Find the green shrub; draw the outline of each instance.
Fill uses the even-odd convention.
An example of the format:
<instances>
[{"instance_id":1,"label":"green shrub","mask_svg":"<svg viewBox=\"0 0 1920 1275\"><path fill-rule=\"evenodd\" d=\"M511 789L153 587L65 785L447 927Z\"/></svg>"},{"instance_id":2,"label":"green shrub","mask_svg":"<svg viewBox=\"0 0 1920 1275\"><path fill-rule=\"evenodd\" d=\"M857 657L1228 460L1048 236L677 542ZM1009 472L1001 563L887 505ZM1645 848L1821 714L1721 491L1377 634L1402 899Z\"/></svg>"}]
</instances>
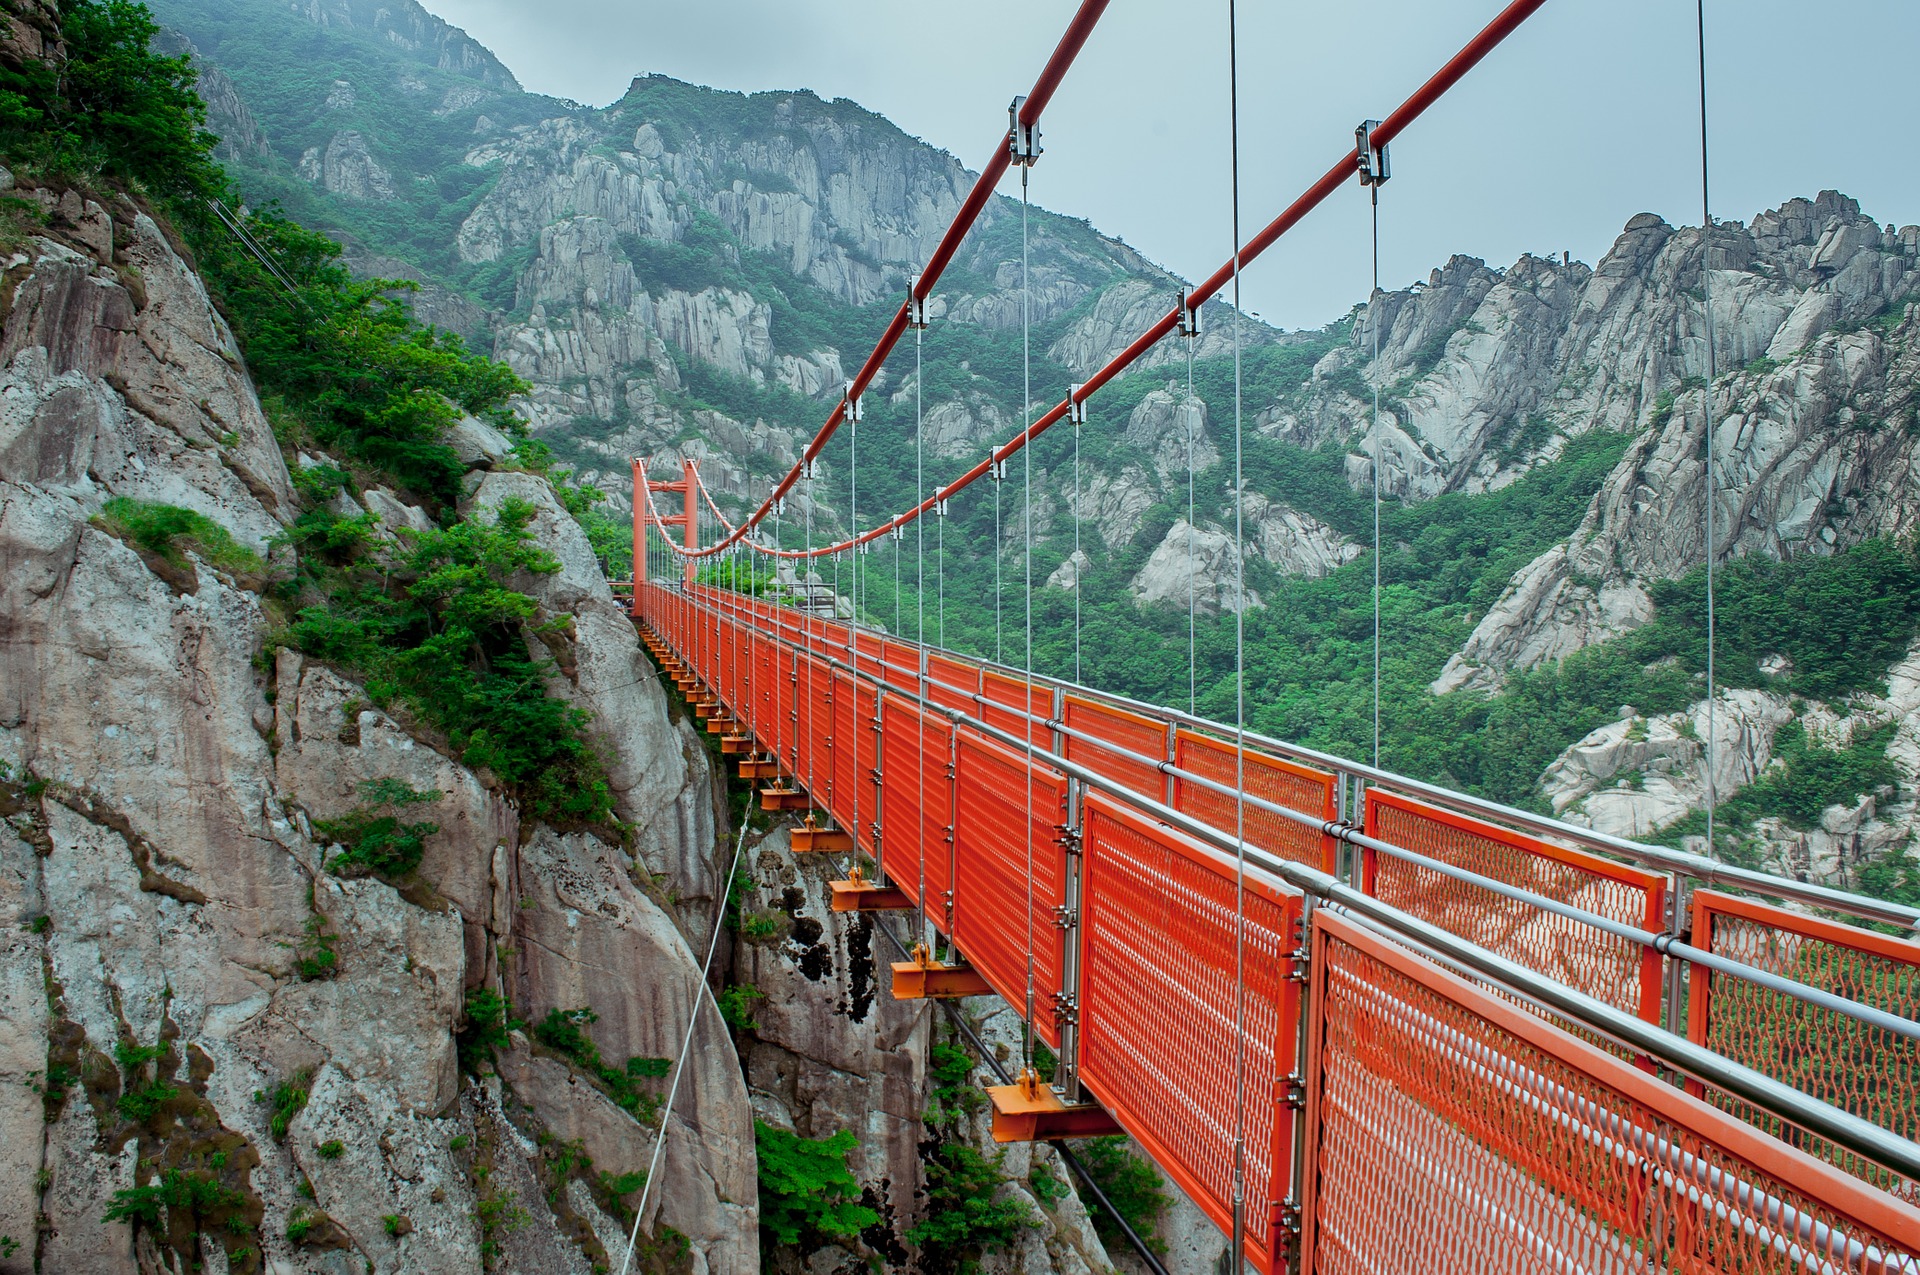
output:
<instances>
[{"instance_id":1,"label":"green shrub","mask_svg":"<svg viewBox=\"0 0 1920 1275\"><path fill-rule=\"evenodd\" d=\"M245 1202L241 1192L226 1187L207 1173L167 1169L156 1182L115 1191L104 1218L105 1222L126 1221L158 1227L164 1211L175 1210L197 1215L219 1209L237 1207Z\"/></svg>"},{"instance_id":2,"label":"green shrub","mask_svg":"<svg viewBox=\"0 0 1920 1275\"><path fill-rule=\"evenodd\" d=\"M724 1020L731 1028L742 1031L758 1029L758 1024L753 1015L753 1002L765 998L765 993L751 984L736 984L724 988L715 999Z\"/></svg>"},{"instance_id":3,"label":"green shrub","mask_svg":"<svg viewBox=\"0 0 1920 1275\"><path fill-rule=\"evenodd\" d=\"M389 879L405 876L420 864L425 838L437 832L440 826L429 821L405 823L393 811L417 804L441 800L440 790L417 791L398 780L384 779L363 783L359 788L364 803L338 819L312 821L315 836L327 842L344 846L328 865L331 871L344 875L370 873Z\"/></svg>"},{"instance_id":4,"label":"green shrub","mask_svg":"<svg viewBox=\"0 0 1920 1275\"><path fill-rule=\"evenodd\" d=\"M597 1078L610 1097L644 1124L656 1120L661 1099L653 1083L667 1076L672 1069L671 1059L633 1056L618 1068L605 1061L585 1028L599 1018L589 1007L570 1010L553 1009L531 1030L534 1039Z\"/></svg>"},{"instance_id":5,"label":"green shrub","mask_svg":"<svg viewBox=\"0 0 1920 1275\"><path fill-rule=\"evenodd\" d=\"M908 1232L907 1238L921 1248L923 1265L931 1271L954 1271L981 1253L1009 1248L1022 1230L1040 1222L1022 1200L998 1198L1007 1179L1003 1171L1004 1151L987 1158L965 1143L940 1143L926 1159L928 1206L926 1219Z\"/></svg>"},{"instance_id":6,"label":"green shrub","mask_svg":"<svg viewBox=\"0 0 1920 1275\"><path fill-rule=\"evenodd\" d=\"M185 565L184 549L191 548L211 565L235 574L260 572L264 565L257 555L237 544L227 530L200 513L181 507L115 496L106 501L96 521L108 531L176 565Z\"/></svg>"},{"instance_id":7,"label":"green shrub","mask_svg":"<svg viewBox=\"0 0 1920 1275\"><path fill-rule=\"evenodd\" d=\"M465 1023L456 1036L456 1047L461 1066L470 1074L477 1074L481 1064L490 1059L494 1051L506 1046L510 1032L525 1025L523 1021L511 1018L511 1004L497 992L485 988L467 991L465 998Z\"/></svg>"},{"instance_id":8,"label":"green shrub","mask_svg":"<svg viewBox=\"0 0 1920 1275\"><path fill-rule=\"evenodd\" d=\"M161 1111L180 1091L166 1082L157 1065L167 1057L168 1049L164 1044L140 1045L129 1037L116 1041L114 1053L122 1071L122 1092L116 1103L118 1111L127 1119L137 1124L145 1124Z\"/></svg>"},{"instance_id":9,"label":"green shrub","mask_svg":"<svg viewBox=\"0 0 1920 1275\"><path fill-rule=\"evenodd\" d=\"M133 181L162 196L185 199L222 191L226 181L210 154L216 139L204 130L205 108L194 89L196 75L186 56L163 57L151 48L159 29L145 5L126 0L62 0L58 7L67 56L59 67L26 59L0 67L0 147L14 164L23 160L59 174Z\"/></svg>"},{"instance_id":10,"label":"green shrub","mask_svg":"<svg viewBox=\"0 0 1920 1275\"><path fill-rule=\"evenodd\" d=\"M256 1100L265 1101L271 1108L269 1123L270 1134L276 1142L284 1141L292 1121L306 1105L309 1095L310 1073L303 1070L290 1079L279 1084L268 1094L256 1095Z\"/></svg>"},{"instance_id":11,"label":"green shrub","mask_svg":"<svg viewBox=\"0 0 1920 1275\"><path fill-rule=\"evenodd\" d=\"M302 981L318 981L333 977L336 972L338 957L333 947L338 936L332 933L325 917L316 915L307 921L305 940L295 951L295 972Z\"/></svg>"},{"instance_id":12,"label":"green shrub","mask_svg":"<svg viewBox=\"0 0 1920 1275\"><path fill-rule=\"evenodd\" d=\"M859 1203L860 1187L846 1164L846 1157L858 1144L853 1132L844 1130L822 1140L810 1140L756 1121L761 1225L776 1246L848 1238L879 1222L878 1214Z\"/></svg>"},{"instance_id":13,"label":"green shrub","mask_svg":"<svg viewBox=\"0 0 1920 1275\"><path fill-rule=\"evenodd\" d=\"M334 1160L342 1157L345 1150L343 1142L336 1139L330 1139L319 1144L316 1149L317 1153L322 1160Z\"/></svg>"},{"instance_id":14,"label":"green shrub","mask_svg":"<svg viewBox=\"0 0 1920 1275\"><path fill-rule=\"evenodd\" d=\"M1101 1188L1125 1222L1157 1253L1165 1253L1166 1245L1155 1233L1157 1221L1169 1202L1162 1181L1151 1165L1127 1149L1127 1140L1121 1136L1088 1139L1074 1149L1088 1176ZM1096 1231L1107 1244L1118 1245L1124 1242L1123 1232L1110 1214L1094 1205L1090 1191L1083 1195Z\"/></svg>"},{"instance_id":15,"label":"green shrub","mask_svg":"<svg viewBox=\"0 0 1920 1275\"><path fill-rule=\"evenodd\" d=\"M547 694L548 663L528 656L525 630L538 610L533 598L510 587L509 578L521 573L552 574L559 563L534 543L529 527L536 511L523 500L505 500L491 519L476 517L420 535L396 562L363 564L328 575L329 600L302 608L284 639L309 654L360 672L374 701L401 704L446 733L454 755L468 766L488 771L519 795L525 813L553 823L604 822L611 818L611 795L601 760L582 733L591 715Z\"/></svg>"}]
</instances>

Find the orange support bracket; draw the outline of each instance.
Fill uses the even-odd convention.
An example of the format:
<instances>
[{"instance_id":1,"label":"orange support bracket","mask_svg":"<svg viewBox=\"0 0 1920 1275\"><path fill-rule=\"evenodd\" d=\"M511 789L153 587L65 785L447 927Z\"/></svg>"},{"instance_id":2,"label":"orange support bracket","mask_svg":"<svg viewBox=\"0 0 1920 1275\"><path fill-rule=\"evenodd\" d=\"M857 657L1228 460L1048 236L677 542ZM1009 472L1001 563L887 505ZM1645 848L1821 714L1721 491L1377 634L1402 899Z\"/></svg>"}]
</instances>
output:
<instances>
[{"instance_id":1,"label":"orange support bracket","mask_svg":"<svg viewBox=\"0 0 1920 1275\"><path fill-rule=\"evenodd\" d=\"M721 746L723 755L732 755L743 756L750 755L752 751L753 741L752 737L744 734L730 734L722 737ZM750 763L742 762L743 767Z\"/></svg>"},{"instance_id":2,"label":"orange support bracket","mask_svg":"<svg viewBox=\"0 0 1920 1275\"><path fill-rule=\"evenodd\" d=\"M780 774L780 767L777 761L769 757L756 757L750 755L747 759L742 761L739 768L739 777L744 780L765 779L777 779Z\"/></svg>"},{"instance_id":3,"label":"orange support bracket","mask_svg":"<svg viewBox=\"0 0 1920 1275\"><path fill-rule=\"evenodd\" d=\"M879 885L855 875L849 879L830 882L832 894L831 910L838 913L910 910L915 906L902 890L895 887Z\"/></svg>"},{"instance_id":4,"label":"orange support bracket","mask_svg":"<svg viewBox=\"0 0 1920 1275\"><path fill-rule=\"evenodd\" d=\"M723 712L709 716L706 720L706 731L711 734L726 736L731 735L738 727L738 721Z\"/></svg>"},{"instance_id":5,"label":"orange support bracket","mask_svg":"<svg viewBox=\"0 0 1920 1275\"><path fill-rule=\"evenodd\" d=\"M793 830L790 835L791 849L796 853L834 853L849 852L854 849L852 836L846 830L819 828L813 815L809 813L802 827Z\"/></svg>"},{"instance_id":6,"label":"orange support bracket","mask_svg":"<svg viewBox=\"0 0 1920 1275\"><path fill-rule=\"evenodd\" d=\"M895 1000L928 1000L951 999L995 994L983 976L970 966L915 960L892 963L892 994Z\"/></svg>"},{"instance_id":7,"label":"orange support bracket","mask_svg":"<svg viewBox=\"0 0 1920 1275\"><path fill-rule=\"evenodd\" d=\"M809 810L812 806L812 800L806 792L795 789L777 785L760 790L761 810L769 811Z\"/></svg>"},{"instance_id":8,"label":"orange support bracket","mask_svg":"<svg viewBox=\"0 0 1920 1275\"><path fill-rule=\"evenodd\" d=\"M1030 1069L1025 1069L1014 1085L989 1086L986 1091L992 1106L992 1136L997 1143L1046 1141L1059 1138L1084 1138L1124 1133L1123 1129L1105 1109L1096 1103L1067 1104Z\"/></svg>"}]
</instances>

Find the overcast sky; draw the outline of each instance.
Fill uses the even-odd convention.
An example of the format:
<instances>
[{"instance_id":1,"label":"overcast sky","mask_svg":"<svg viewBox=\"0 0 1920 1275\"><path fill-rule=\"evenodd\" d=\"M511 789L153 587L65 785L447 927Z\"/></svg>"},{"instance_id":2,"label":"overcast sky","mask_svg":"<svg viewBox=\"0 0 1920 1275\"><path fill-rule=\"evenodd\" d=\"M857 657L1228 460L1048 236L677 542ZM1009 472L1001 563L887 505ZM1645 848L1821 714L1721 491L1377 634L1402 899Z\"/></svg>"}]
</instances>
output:
<instances>
[{"instance_id":1,"label":"overcast sky","mask_svg":"<svg viewBox=\"0 0 1920 1275\"><path fill-rule=\"evenodd\" d=\"M1393 180L1382 190L1382 283L1401 287L1459 252L1506 266L1524 250L1597 260L1632 214L1652 210L1676 222L1699 223L1697 87L1692 0L1553 0L1393 146ZM651 72L742 91L806 89L859 102L977 169L1004 127L1007 100L1029 87L1076 6L1073 0L678 0L422 0L494 50L529 89L601 106L619 98L632 76ZM1920 3L1907 0L1707 0L1714 213L1743 220L1792 196L1839 188L1883 222L1920 222L1920 170L1909 128L1917 113L1910 59L1920 43ZM1046 114L1043 159L1031 177L1037 203L1087 219L1188 278L1202 277L1229 256L1225 0L1114 3ZM1500 8L1496 0L1372 0L1365 4L1246 3L1240 4L1242 228L1250 236L1351 146L1354 125L1395 107ZM1341 315L1368 290L1366 199L1356 185L1333 199L1246 272L1246 307L1283 327L1317 326Z\"/></svg>"}]
</instances>

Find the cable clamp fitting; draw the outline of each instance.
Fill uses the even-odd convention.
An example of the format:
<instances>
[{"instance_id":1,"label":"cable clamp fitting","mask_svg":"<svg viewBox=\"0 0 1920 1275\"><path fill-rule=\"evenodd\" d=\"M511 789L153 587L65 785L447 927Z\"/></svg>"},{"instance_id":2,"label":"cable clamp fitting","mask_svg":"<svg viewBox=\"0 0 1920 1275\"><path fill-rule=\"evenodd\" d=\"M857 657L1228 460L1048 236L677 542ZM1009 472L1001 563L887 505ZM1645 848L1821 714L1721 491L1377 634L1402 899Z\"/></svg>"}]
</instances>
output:
<instances>
[{"instance_id":1,"label":"cable clamp fitting","mask_svg":"<svg viewBox=\"0 0 1920 1275\"><path fill-rule=\"evenodd\" d=\"M949 500L945 495L937 494L931 511L937 516L944 518L949 514Z\"/></svg>"},{"instance_id":2,"label":"cable clamp fitting","mask_svg":"<svg viewBox=\"0 0 1920 1275\"><path fill-rule=\"evenodd\" d=\"M1030 168L1044 152L1039 143L1041 135L1037 126L1023 123L1020 118L1020 110L1028 98L1023 95L1014 97L1008 109L1009 119L1009 152L1013 165Z\"/></svg>"},{"instance_id":3,"label":"cable clamp fitting","mask_svg":"<svg viewBox=\"0 0 1920 1275\"><path fill-rule=\"evenodd\" d=\"M1296 1070L1280 1079L1281 1103L1292 1110L1304 1110L1306 1103L1306 1083L1304 1075Z\"/></svg>"},{"instance_id":4,"label":"cable clamp fitting","mask_svg":"<svg viewBox=\"0 0 1920 1275\"><path fill-rule=\"evenodd\" d=\"M1054 927L1064 931L1074 929L1079 923L1077 910L1070 908L1065 905L1057 905L1052 909Z\"/></svg>"},{"instance_id":5,"label":"cable clamp fitting","mask_svg":"<svg viewBox=\"0 0 1920 1275\"><path fill-rule=\"evenodd\" d=\"M996 459L989 458L988 476L991 481L1004 481L1007 477L1007 462L1006 458Z\"/></svg>"},{"instance_id":6,"label":"cable clamp fitting","mask_svg":"<svg viewBox=\"0 0 1920 1275\"><path fill-rule=\"evenodd\" d=\"M867 556L871 548L871 541L862 541L857 544L856 550L859 556Z\"/></svg>"},{"instance_id":7,"label":"cable clamp fitting","mask_svg":"<svg viewBox=\"0 0 1920 1275\"><path fill-rule=\"evenodd\" d=\"M1191 293L1182 291L1177 297L1177 322L1176 329L1179 335L1190 340L1199 338L1202 331L1202 309L1190 303Z\"/></svg>"},{"instance_id":8,"label":"cable clamp fitting","mask_svg":"<svg viewBox=\"0 0 1920 1275\"><path fill-rule=\"evenodd\" d=\"M929 327L928 314L928 299L918 295L922 276L917 273L911 277L907 304L907 327L912 330L924 330Z\"/></svg>"},{"instance_id":9,"label":"cable clamp fitting","mask_svg":"<svg viewBox=\"0 0 1920 1275\"><path fill-rule=\"evenodd\" d=\"M1376 146L1373 142L1373 135L1381 125L1380 120L1366 120L1355 129L1358 170L1362 186L1375 187L1383 184L1390 179L1390 160L1388 147L1383 144Z\"/></svg>"},{"instance_id":10,"label":"cable clamp fitting","mask_svg":"<svg viewBox=\"0 0 1920 1275\"><path fill-rule=\"evenodd\" d=\"M1082 394L1084 383L1076 383L1069 386L1067 421L1075 426L1084 425L1087 420L1087 403Z\"/></svg>"},{"instance_id":11,"label":"cable clamp fitting","mask_svg":"<svg viewBox=\"0 0 1920 1275\"><path fill-rule=\"evenodd\" d=\"M843 401L846 409L845 414L845 419L852 424L858 424L863 420L862 401L861 397L854 392L854 385L852 381L847 381L843 393Z\"/></svg>"},{"instance_id":12,"label":"cable clamp fitting","mask_svg":"<svg viewBox=\"0 0 1920 1275\"><path fill-rule=\"evenodd\" d=\"M903 524L896 523L891 529L891 537L895 542L900 542L904 540L904 532L905 528Z\"/></svg>"},{"instance_id":13,"label":"cable clamp fitting","mask_svg":"<svg viewBox=\"0 0 1920 1275\"><path fill-rule=\"evenodd\" d=\"M811 459L803 459L801 465L801 476L803 480L811 481L818 480L820 476L820 460L816 457Z\"/></svg>"},{"instance_id":14,"label":"cable clamp fitting","mask_svg":"<svg viewBox=\"0 0 1920 1275\"><path fill-rule=\"evenodd\" d=\"M1056 1024L1064 1025L1077 1024L1078 1018L1077 997L1070 992L1057 991L1052 994L1052 1012Z\"/></svg>"}]
</instances>

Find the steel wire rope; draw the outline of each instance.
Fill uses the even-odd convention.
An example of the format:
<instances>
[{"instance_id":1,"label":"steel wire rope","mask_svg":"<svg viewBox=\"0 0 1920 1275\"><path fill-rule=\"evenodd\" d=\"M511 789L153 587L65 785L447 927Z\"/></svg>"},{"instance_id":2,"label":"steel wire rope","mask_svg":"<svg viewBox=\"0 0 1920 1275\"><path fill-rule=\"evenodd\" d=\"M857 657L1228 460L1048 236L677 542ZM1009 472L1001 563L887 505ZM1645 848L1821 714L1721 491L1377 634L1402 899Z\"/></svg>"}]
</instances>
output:
<instances>
[{"instance_id":1,"label":"steel wire rope","mask_svg":"<svg viewBox=\"0 0 1920 1275\"><path fill-rule=\"evenodd\" d=\"M987 207L1011 159L1005 136L982 169L931 255L922 274L919 295L924 300L957 254L965 238ZM1109 0L1083 0L1020 108L1019 119L1029 125L1037 121L1064 79L1109 4ZM742 525L728 534L736 540L767 517L773 500L787 493L801 479L806 463L818 457L843 421L844 403L834 409L794 465ZM907 326L909 306L903 302L850 383L856 393L863 393L879 372ZM701 550L699 556L711 556L718 546ZM1536 6L1545 0L1515 0Z\"/></svg>"},{"instance_id":2,"label":"steel wire rope","mask_svg":"<svg viewBox=\"0 0 1920 1275\"><path fill-rule=\"evenodd\" d=\"M1371 230L1371 290L1368 315L1372 341L1372 357L1369 371L1372 382L1372 415L1371 422L1373 555L1372 607L1373 611L1372 763L1377 769L1380 765L1381 679L1381 500L1383 460L1381 451L1379 362L1382 324L1380 312L1378 193L1380 182L1369 182Z\"/></svg>"},{"instance_id":3,"label":"steel wire rope","mask_svg":"<svg viewBox=\"0 0 1920 1275\"><path fill-rule=\"evenodd\" d=\"M1194 420L1194 367L1195 347L1198 337L1198 311L1188 311L1186 346L1187 380L1186 388L1188 508L1188 631L1189 713L1197 712L1197 652L1195 551L1196 531L1196 498Z\"/></svg>"},{"instance_id":4,"label":"steel wire rope","mask_svg":"<svg viewBox=\"0 0 1920 1275\"><path fill-rule=\"evenodd\" d=\"M1024 1066L1031 1071L1034 1061L1035 963L1033 914L1034 910L1033 849L1033 732L1032 709L1033 686L1032 553L1032 448L1023 446L1024 616L1024 736L1026 741L1025 820L1022 830L1026 861L1026 984L1024 1032ZM1021 259L1023 391L1021 419L1024 425L1032 420L1030 341L1031 305L1029 242L1029 178L1037 147L1029 146L1021 164Z\"/></svg>"},{"instance_id":5,"label":"steel wire rope","mask_svg":"<svg viewBox=\"0 0 1920 1275\"><path fill-rule=\"evenodd\" d=\"M627 1275L637 1243L639 1231L658 1171L668 1135L670 1122L703 1004L711 1000L716 1012L724 1016L708 982L714 957L726 917L724 893L717 908L713 932L702 968L685 1037L673 1073L646 1175L643 1181L627 1248L620 1270L620 1275ZM733 857L726 878L729 892L739 864L750 819L752 796L751 789L743 805L742 821Z\"/></svg>"},{"instance_id":6,"label":"steel wire rope","mask_svg":"<svg viewBox=\"0 0 1920 1275\"><path fill-rule=\"evenodd\" d=\"M1244 480L1242 446L1242 372L1240 190L1237 84L1237 0L1228 0L1230 183L1232 258L1232 338L1234 383L1235 644L1235 930L1234 1082L1235 1096L1232 1185L1232 1227L1229 1270L1237 1273L1242 1270L1245 1240L1246 1010L1246 973L1245 712L1245 673L1244 636L1246 607L1244 533Z\"/></svg>"},{"instance_id":7,"label":"steel wire rope","mask_svg":"<svg viewBox=\"0 0 1920 1275\"><path fill-rule=\"evenodd\" d=\"M1715 837L1717 794L1716 614L1715 601L1717 477L1716 473L1714 387L1716 368L1711 286L1712 218L1710 207L1708 107L1704 0L1696 0L1700 142L1700 175L1702 218L1702 304L1706 350L1706 384L1702 390L1705 486L1706 628L1707 759L1705 788L1706 808L1706 844L1709 857L1718 859Z\"/></svg>"},{"instance_id":8,"label":"steel wire rope","mask_svg":"<svg viewBox=\"0 0 1920 1275\"><path fill-rule=\"evenodd\" d=\"M917 728L916 755L916 829L915 852L918 869L916 894L917 910L916 940L923 946L923 956L930 955L932 947L926 903L926 847L925 797L926 739L925 712L917 706L915 715ZM925 324L922 310L921 321L914 325L915 345L915 445L916 503L924 498L923 395L923 340ZM924 521L916 519L916 641L920 648L917 692L924 699L926 692L926 662L924 622ZM881 763L883 775L887 766L883 756Z\"/></svg>"},{"instance_id":9,"label":"steel wire rope","mask_svg":"<svg viewBox=\"0 0 1920 1275\"><path fill-rule=\"evenodd\" d=\"M858 678L858 628L861 613L860 562L865 546L856 546L851 564L852 611L846 627L847 645L854 678L848 689L853 699L848 709L853 737L846 743L851 747L853 763L850 769L852 776L852 864L857 867L863 854L862 829L860 817L860 726ZM848 386L849 404L845 414L848 420L849 458L850 523L854 538L858 540L858 427L861 411ZM830 730L835 732L835 752L841 747L837 732L837 710L830 710Z\"/></svg>"},{"instance_id":10,"label":"steel wire rope","mask_svg":"<svg viewBox=\"0 0 1920 1275\"><path fill-rule=\"evenodd\" d=\"M1383 147L1420 117L1544 4L1543 0L1514 0L1391 114L1371 134ZM993 464L1030 443L1068 413L1071 402L1091 396L1136 361L1178 325L1177 308L1156 321L1080 386L1080 394L1062 402L951 483L936 490L936 498L953 494L988 476ZM1352 171L1358 153L1352 150L1240 248L1239 263L1244 266L1260 256L1341 186ZM1233 264L1229 261L1196 287L1190 296L1196 307L1220 292L1230 280ZM817 557L842 551L850 541L806 551L785 551L785 557ZM905 323L905 304L887 335L887 350ZM895 517L900 523L924 515L930 508L924 503ZM943 265L951 254L945 241L937 254ZM813 452L832 431L825 429L807 451ZM717 552L716 546L691 551L695 558ZM775 491L782 490L797 477L797 468ZM1021 114L1038 116L1031 100ZM747 522L756 523L764 514L764 505ZM1004 173L1005 163L989 165L997 173ZM878 531L861 534L860 541L873 539ZM1055 57L1067 56L1067 40ZM838 429L838 408L829 424ZM734 537L744 533L745 526L731 530ZM1095 5L1083 4L1083 15Z\"/></svg>"}]
</instances>

